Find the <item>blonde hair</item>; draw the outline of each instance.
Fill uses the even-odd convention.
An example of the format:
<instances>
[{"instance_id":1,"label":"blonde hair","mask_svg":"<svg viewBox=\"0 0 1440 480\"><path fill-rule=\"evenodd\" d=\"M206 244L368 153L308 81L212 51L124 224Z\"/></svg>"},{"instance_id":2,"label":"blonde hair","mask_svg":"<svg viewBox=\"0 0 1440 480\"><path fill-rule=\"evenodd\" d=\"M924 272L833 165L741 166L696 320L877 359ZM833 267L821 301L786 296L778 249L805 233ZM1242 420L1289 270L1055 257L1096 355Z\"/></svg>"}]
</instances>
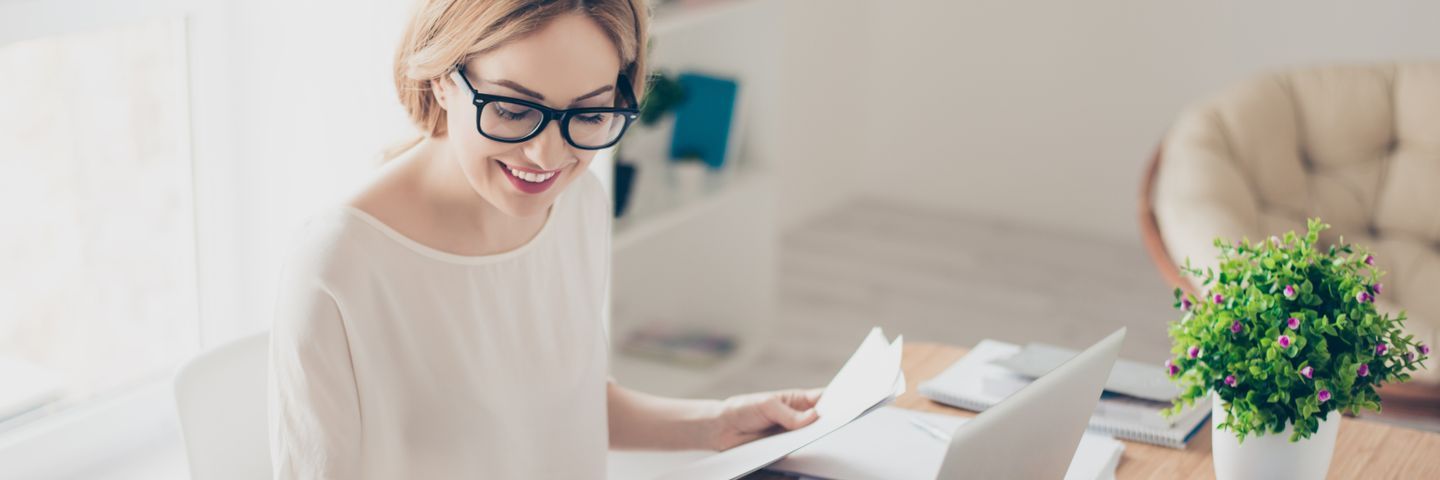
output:
<instances>
[{"instance_id":1,"label":"blonde hair","mask_svg":"<svg viewBox=\"0 0 1440 480\"><path fill-rule=\"evenodd\" d=\"M566 13L581 13L594 20L609 36L619 52L622 69L637 96L643 96L646 80L645 53L649 16L645 0L421 0L412 15L395 56L394 75L399 100L413 122L425 136L440 137L446 135L446 112L438 104L431 90L431 81L441 79L456 65L542 28L551 20ZM402 152L420 141L423 137L403 144ZM399 153L393 150L385 154L386 159Z\"/></svg>"}]
</instances>

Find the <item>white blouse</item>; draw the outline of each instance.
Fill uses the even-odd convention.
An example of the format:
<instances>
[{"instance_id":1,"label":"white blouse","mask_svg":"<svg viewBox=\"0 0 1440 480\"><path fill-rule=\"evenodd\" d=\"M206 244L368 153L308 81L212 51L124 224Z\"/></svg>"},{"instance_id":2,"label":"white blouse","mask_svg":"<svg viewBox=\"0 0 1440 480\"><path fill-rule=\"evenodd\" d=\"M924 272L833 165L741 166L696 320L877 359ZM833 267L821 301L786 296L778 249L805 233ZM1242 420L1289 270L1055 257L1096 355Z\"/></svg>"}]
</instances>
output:
<instances>
[{"instance_id":1,"label":"white blouse","mask_svg":"<svg viewBox=\"0 0 1440 480\"><path fill-rule=\"evenodd\" d=\"M363 211L343 205L327 209L307 222L283 271L270 348L269 422L272 460L276 479L598 478L606 475L608 340L602 321L610 264L610 203L598 179L588 172L558 197L539 233L525 245L503 254L466 257L430 248L400 234Z\"/></svg>"}]
</instances>

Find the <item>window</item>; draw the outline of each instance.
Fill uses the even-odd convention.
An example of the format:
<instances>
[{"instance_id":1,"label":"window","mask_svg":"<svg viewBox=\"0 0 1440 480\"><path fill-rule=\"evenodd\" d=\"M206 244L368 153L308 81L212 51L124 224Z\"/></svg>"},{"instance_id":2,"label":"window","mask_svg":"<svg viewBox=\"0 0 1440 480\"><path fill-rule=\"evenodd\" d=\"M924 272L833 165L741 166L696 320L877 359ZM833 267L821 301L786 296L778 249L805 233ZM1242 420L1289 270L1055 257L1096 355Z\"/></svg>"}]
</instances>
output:
<instances>
[{"instance_id":1,"label":"window","mask_svg":"<svg viewBox=\"0 0 1440 480\"><path fill-rule=\"evenodd\" d=\"M194 187L191 165L184 20L165 18L0 45L0 171L0 386L0 421L13 423L133 385L170 375L178 362L198 351Z\"/></svg>"}]
</instances>

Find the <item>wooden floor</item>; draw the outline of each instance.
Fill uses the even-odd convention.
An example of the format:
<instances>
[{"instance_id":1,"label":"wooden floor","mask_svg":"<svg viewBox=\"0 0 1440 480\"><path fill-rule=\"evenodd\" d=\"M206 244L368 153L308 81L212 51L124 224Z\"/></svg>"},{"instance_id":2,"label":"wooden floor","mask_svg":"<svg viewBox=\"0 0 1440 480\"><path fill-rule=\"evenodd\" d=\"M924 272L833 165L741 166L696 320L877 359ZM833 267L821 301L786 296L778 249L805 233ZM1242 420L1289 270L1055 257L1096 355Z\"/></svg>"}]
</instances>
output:
<instances>
[{"instance_id":1,"label":"wooden floor","mask_svg":"<svg viewBox=\"0 0 1440 480\"><path fill-rule=\"evenodd\" d=\"M1039 341L1081 349L1122 325L1129 328L1123 357L1158 364L1170 355L1166 325L1179 317L1171 307L1171 295L1137 240L1130 242L1090 238L998 220L862 198L817 217L786 234L782 239L778 315L771 338L754 362L695 393L709 398L739 393L793 387L823 386L855 348L871 326L881 326L890 337L903 333L907 340L969 346L987 337L1017 343ZM1407 425L1440 431L1440 422L1433 422Z\"/></svg>"}]
</instances>

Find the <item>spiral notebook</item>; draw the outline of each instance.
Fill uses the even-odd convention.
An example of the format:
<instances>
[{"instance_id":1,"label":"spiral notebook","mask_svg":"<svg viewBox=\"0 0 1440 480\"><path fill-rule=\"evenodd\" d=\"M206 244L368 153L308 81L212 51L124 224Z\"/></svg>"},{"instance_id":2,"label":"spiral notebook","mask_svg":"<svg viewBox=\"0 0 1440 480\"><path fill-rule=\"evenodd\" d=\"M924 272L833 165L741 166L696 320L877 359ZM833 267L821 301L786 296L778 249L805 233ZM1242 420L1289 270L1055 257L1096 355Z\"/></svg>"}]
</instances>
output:
<instances>
[{"instance_id":1,"label":"spiral notebook","mask_svg":"<svg viewBox=\"0 0 1440 480\"><path fill-rule=\"evenodd\" d=\"M1030 383L1034 379L995 364L1022 351L1020 346L993 340L983 340L960 359L935 378L921 384L918 389L919 393L937 402L978 412L989 408ZM1203 425L1209 416L1210 408L1208 401L1199 402L1172 418L1160 417L1160 410L1169 407L1169 402L1160 402L1107 392L1103 394L1089 425L1091 431L1109 434L1117 438L1181 449Z\"/></svg>"}]
</instances>

